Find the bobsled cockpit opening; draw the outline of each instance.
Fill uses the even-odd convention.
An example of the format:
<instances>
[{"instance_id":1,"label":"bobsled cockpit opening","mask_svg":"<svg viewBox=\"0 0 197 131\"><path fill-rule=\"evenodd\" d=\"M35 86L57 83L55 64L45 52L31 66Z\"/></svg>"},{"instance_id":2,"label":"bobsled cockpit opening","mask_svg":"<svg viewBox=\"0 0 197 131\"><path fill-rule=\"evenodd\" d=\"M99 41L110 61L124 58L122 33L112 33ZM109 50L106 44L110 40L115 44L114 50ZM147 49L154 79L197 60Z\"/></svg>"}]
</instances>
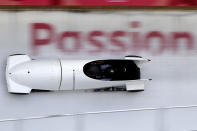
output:
<instances>
[{"instance_id":1,"label":"bobsled cockpit opening","mask_svg":"<svg viewBox=\"0 0 197 131\"><path fill-rule=\"evenodd\" d=\"M140 70L137 66L134 61L130 60L96 60L98 61L93 61L86 64L83 68L83 70L86 76L87 76L94 79L108 81L128 80L135 80L140 79Z\"/></svg>"}]
</instances>

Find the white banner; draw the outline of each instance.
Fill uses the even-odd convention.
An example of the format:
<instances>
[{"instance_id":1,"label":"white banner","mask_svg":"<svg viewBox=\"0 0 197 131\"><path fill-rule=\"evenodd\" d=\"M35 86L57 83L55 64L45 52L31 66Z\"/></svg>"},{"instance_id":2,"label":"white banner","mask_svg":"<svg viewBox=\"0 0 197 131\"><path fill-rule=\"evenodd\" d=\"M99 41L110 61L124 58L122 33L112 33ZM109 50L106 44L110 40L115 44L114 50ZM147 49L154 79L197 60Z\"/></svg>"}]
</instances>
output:
<instances>
[{"instance_id":1,"label":"white banner","mask_svg":"<svg viewBox=\"0 0 197 131\"><path fill-rule=\"evenodd\" d=\"M138 55L154 55L158 56L165 55L196 55L197 43L196 37L197 33L197 26L195 21L197 18L196 12L166 12L168 13L151 11L131 12L100 12L76 13L61 11L29 11L13 12L1 11L0 14L1 18L0 23L1 30L0 31L0 41L5 45L1 49L2 51L9 48L10 53L27 53L36 56L62 56L70 58L80 58L94 56L92 57L121 56L133 54ZM11 52L18 46L18 52Z\"/></svg>"}]
</instances>

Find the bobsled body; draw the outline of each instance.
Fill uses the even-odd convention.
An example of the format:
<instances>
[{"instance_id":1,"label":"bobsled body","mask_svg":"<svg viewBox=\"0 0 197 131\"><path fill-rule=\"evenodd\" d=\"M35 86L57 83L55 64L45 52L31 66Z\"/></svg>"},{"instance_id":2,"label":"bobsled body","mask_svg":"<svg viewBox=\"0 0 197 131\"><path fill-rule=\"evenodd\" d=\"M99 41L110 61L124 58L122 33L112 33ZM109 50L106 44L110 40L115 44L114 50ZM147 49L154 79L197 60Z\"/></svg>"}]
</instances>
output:
<instances>
[{"instance_id":1,"label":"bobsled body","mask_svg":"<svg viewBox=\"0 0 197 131\"><path fill-rule=\"evenodd\" d=\"M63 60L59 59L55 60L32 60L29 56L25 55L13 55L8 57L6 71L6 76L8 91L12 93L30 93L32 89L57 91L60 90L73 90L96 89L108 87L115 87L126 86L127 91L138 90L144 90L144 83L147 79L140 79L140 65L149 60L139 57L127 57L124 59L116 59L94 60Z\"/></svg>"}]
</instances>

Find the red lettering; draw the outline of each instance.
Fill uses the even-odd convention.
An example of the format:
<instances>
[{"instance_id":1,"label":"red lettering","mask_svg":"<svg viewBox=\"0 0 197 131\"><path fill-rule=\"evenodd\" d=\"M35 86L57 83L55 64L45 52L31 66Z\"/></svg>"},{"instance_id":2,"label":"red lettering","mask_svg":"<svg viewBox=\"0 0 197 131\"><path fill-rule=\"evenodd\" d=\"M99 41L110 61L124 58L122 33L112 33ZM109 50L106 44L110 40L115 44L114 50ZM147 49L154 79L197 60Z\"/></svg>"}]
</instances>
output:
<instances>
[{"instance_id":1,"label":"red lettering","mask_svg":"<svg viewBox=\"0 0 197 131\"><path fill-rule=\"evenodd\" d=\"M37 46L48 45L51 41L54 34L53 29L53 28L50 24L42 23L33 23L31 26L32 38L32 42L33 54L37 54ZM41 30L43 30L47 32L48 34L48 36L47 37L43 39L39 39L38 34L40 33L37 33Z\"/></svg>"},{"instance_id":2,"label":"red lettering","mask_svg":"<svg viewBox=\"0 0 197 131\"><path fill-rule=\"evenodd\" d=\"M161 32L157 31L151 31L153 32L149 32L145 37L144 45L145 43L144 47L145 45L145 49L150 50L150 41L149 43L150 39L155 38L159 38L161 42L159 46L160 47L157 51L153 51L153 54L159 54L163 52L166 46L166 41L164 36Z\"/></svg>"},{"instance_id":3,"label":"red lettering","mask_svg":"<svg viewBox=\"0 0 197 131\"><path fill-rule=\"evenodd\" d=\"M93 46L97 47L97 49L89 51L89 52L93 53L92 52L98 53L96 52L102 52L105 48L104 44L100 41L97 39L96 38L104 36L104 32L100 31L93 31L89 33L88 38L89 41L91 45L95 45Z\"/></svg>"},{"instance_id":4,"label":"red lettering","mask_svg":"<svg viewBox=\"0 0 197 131\"><path fill-rule=\"evenodd\" d=\"M182 39L186 39L187 41L187 49L193 49L194 47L194 41L193 37L190 33L186 32L173 32L172 35L173 39L172 37L172 44L173 42L172 46L174 51L177 51L178 45L178 40Z\"/></svg>"},{"instance_id":5,"label":"red lettering","mask_svg":"<svg viewBox=\"0 0 197 131\"><path fill-rule=\"evenodd\" d=\"M130 48L134 51L140 51L138 50L144 47L141 47L141 40L139 36L140 36L140 33L138 32L131 32L131 36L132 40L131 42L132 46L131 47L133 48Z\"/></svg>"},{"instance_id":6,"label":"red lettering","mask_svg":"<svg viewBox=\"0 0 197 131\"><path fill-rule=\"evenodd\" d=\"M138 21L133 21L132 20L131 25L132 28L136 28L140 27L140 24L142 24Z\"/></svg>"},{"instance_id":7,"label":"red lettering","mask_svg":"<svg viewBox=\"0 0 197 131\"><path fill-rule=\"evenodd\" d=\"M151 31L143 32L146 30L141 29L141 22L137 21L133 21L129 23L129 27L128 32L123 30L119 30L111 32L107 32L100 30L95 30L87 32L74 31L70 31L60 32L59 34L55 33L55 28L51 24L47 23L35 23L31 24L31 43L33 51L33 55L38 53L38 48L42 48L42 46L50 45L53 41L55 45L57 43L57 48L64 52L70 53L77 52L75 53L82 52L87 52L86 47L89 49L88 53L123 53L130 50L134 53L138 53L140 51L144 49L151 53L157 55L162 53L166 50L172 49L176 54L181 45L180 44L182 39L187 42L185 42L186 50L193 50L195 47L195 39L192 32L170 32L170 34L165 34L160 31ZM157 49L151 44L158 44ZM160 41L157 43L152 41L156 39ZM111 47L114 49L107 49ZM84 45L88 43L90 45ZM108 44L112 44L109 47ZM44 35L41 33L45 33ZM81 44L83 41L83 45ZM68 41L73 40L70 42Z\"/></svg>"},{"instance_id":8,"label":"red lettering","mask_svg":"<svg viewBox=\"0 0 197 131\"><path fill-rule=\"evenodd\" d=\"M65 52L66 52L70 53L79 51L80 47L81 47L80 44L80 32L75 32L70 31L66 32L63 32L60 36L58 40L58 48ZM68 47L64 45L68 45L64 42L65 39L69 39L70 38L74 39L75 42L73 43L73 47L72 49L68 49Z\"/></svg>"},{"instance_id":9,"label":"red lettering","mask_svg":"<svg viewBox=\"0 0 197 131\"><path fill-rule=\"evenodd\" d=\"M121 41L117 38L125 36L126 33L123 31L117 31L113 32L110 38L111 43L116 46L120 48L121 49L115 50L114 49L110 51L114 52L118 53L116 52L122 52L126 51L126 47L124 43L124 42Z\"/></svg>"}]
</instances>

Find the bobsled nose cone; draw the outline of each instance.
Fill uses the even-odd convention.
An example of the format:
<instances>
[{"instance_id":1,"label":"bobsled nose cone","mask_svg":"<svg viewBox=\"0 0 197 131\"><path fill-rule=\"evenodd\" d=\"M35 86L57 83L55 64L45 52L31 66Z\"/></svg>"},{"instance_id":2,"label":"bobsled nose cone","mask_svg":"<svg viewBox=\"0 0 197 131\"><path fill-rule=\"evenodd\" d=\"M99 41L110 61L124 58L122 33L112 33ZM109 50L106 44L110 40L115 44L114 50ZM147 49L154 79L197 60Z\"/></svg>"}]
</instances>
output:
<instances>
[{"instance_id":1,"label":"bobsled nose cone","mask_svg":"<svg viewBox=\"0 0 197 131\"><path fill-rule=\"evenodd\" d=\"M9 77L16 82L22 81L26 79L27 79L27 78L30 73L30 71L24 69L20 69L16 68L17 69L14 69L8 72Z\"/></svg>"}]
</instances>

